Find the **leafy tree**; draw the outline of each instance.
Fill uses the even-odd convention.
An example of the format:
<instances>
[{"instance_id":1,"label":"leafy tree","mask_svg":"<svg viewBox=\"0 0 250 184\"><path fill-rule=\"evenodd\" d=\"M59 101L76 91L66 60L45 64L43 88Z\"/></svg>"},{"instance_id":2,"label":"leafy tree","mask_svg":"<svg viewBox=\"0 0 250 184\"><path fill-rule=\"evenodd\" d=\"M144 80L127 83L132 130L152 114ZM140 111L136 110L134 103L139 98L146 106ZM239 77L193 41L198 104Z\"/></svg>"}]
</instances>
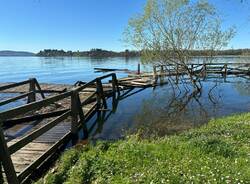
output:
<instances>
[{"instance_id":1,"label":"leafy tree","mask_svg":"<svg viewBox=\"0 0 250 184\"><path fill-rule=\"evenodd\" d=\"M164 64L173 64L177 65L186 72L196 88L200 90L201 86L197 84L197 78L195 79L187 64L190 62L194 50L202 51L205 55L212 57L217 51L226 47L228 43L234 35L234 29L223 30L221 26L221 20L220 16L213 5L210 4L206 1L199 0L195 1L183 0L148 0L143 12L131 18L125 31L125 41L131 44L140 50L142 50L142 58L145 63Z\"/></svg>"}]
</instances>

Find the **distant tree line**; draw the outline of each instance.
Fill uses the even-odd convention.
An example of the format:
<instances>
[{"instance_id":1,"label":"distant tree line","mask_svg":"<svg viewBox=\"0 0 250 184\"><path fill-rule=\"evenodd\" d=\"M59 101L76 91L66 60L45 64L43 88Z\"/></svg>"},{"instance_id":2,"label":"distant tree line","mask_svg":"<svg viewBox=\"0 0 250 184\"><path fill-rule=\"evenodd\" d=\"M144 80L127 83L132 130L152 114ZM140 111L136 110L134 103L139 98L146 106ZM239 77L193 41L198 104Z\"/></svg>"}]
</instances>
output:
<instances>
[{"instance_id":1,"label":"distant tree line","mask_svg":"<svg viewBox=\"0 0 250 184\"><path fill-rule=\"evenodd\" d=\"M38 54L37 52L37 56L50 57L61 56L80 57L101 57L136 57L140 56L140 52L138 51L132 51L126 50L121 52L117 52L105 50L99 49L92 49L89 51L68 51L53 49L46 49L42 51L41 50Z\"/></svg>"},{"instance_id":2,"label":"distant tree line","mask_svg":"<svg viewBox=\"0 0 250 184\"><path fill-rule=\"evenodd\" d=\"M223 50L213 51L205 50L207 51L202 50L198 51L200 50L191 51L191 54L195 56L202 56L206 55L204 56L211 54L209 53L213 52L213 55L226 55L224 56L229 55L250 55L250 49L226 49L228 50Z\"/></svg>"},{"instance_id":3,"label":"distant tree line","mask_svg":"<svg viewBox=\"0 0 250 184\"><path fill-rule=\"evenodd\" d=\"M127 50L120 52L109 51L100 49L92 49L89 51L68 51L53 49L46 49L36 54L37 56L48 57L66 56L73 57L121 57L136 57L141 56L141 51L131 51ZM205 50L207 51L201 50L197 50L189 51L191 56L207 56L211 54L212 51L214 56L215 55L250 55L250 49L229 49L227 50L213 51ZM172 53L174 52L170 52L168 53Z\"/></svg>"}]
</instances>

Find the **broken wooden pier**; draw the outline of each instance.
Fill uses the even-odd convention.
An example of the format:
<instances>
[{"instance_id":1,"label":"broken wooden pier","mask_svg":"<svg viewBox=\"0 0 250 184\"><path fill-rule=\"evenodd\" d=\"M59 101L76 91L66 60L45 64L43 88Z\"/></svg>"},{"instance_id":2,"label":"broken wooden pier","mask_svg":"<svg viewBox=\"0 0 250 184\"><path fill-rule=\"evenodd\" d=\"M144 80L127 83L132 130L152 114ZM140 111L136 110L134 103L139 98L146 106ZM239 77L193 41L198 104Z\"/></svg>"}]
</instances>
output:
<instances>
[{"instance_id":1,"label":"broken wooden pier","mask_svg":"<svg viewBox=\"0 0 250 184\"><path fill-rule=\"evenodd\" d=\"M79 81L74 85L43 84L39 84L35 78L16 83L6 83L0 85L0 93L16 94L15 96L0 101L0 106L7 105L20 100L25 104L0 112L0 166L1 170L0 177L9 183L15 184L24 182L36 169L40 167L54 155L59 150L63 149L67 143L78 135L78 130L86 124L89 119L93 116L96 111L103 109L107 109L107 104L106 99L111 96L120 95L120 91L137 87L145 88L153 85L150 80L146 80L141 78L134 78L134 80L124 78L118 80L115 73L111 73L94 79L87 83ZM104 80L109 81L104 84Z\"/></svg>"}]
</instances>

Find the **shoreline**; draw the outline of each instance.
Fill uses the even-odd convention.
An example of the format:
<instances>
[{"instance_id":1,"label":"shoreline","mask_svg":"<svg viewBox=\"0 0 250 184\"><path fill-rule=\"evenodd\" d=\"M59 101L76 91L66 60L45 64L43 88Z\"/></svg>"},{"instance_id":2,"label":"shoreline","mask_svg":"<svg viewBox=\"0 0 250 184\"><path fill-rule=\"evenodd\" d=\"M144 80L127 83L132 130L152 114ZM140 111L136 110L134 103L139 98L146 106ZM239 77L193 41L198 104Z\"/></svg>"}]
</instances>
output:
<instances>
[{"instance_id":1,"label":"shoreline","mask_svg":"<svg viewBox=\"0 0 250 184\"><path fill-rule=\"evenodd\" d=\"M249 153L250 149L250 113L240 114L212 120L206 125L185 132L178 135L155 139L141 139L136 135L130 136L125 140L121 140L113 143L101 141L95 145L91 145L79 144L73 148L65 152L57 162L56 166L49 171L44 178L40 179L37 183L52 183L56 181L75 183L80 183L84 181L95 182L105 181L109 183L151 182L164 181L163 183L181 182L215 182L246 183L250 181Z\"/></svg>"}]
</instances>

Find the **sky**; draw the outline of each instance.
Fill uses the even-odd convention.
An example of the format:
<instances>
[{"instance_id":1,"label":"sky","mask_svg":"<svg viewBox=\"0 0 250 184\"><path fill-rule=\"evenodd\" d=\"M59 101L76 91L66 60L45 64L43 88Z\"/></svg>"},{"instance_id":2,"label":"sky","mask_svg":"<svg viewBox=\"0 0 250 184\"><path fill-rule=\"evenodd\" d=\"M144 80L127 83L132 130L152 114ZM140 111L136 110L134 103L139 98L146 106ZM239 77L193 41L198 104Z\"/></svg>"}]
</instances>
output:
<instances>
[{"instance_id":1,"label":"sky","mask_svg":"<svg viewBox=\"0 0 250 184\"><path fill-rule=\"evenodd\" d=\"M122 41L122 34L128 22L129 18L138 13L142 12L146 0L0 0L0 50L12 50L38 52L40 50L49 48L54 49L75 50L89 50L92 48L100 48L108 50L121 51L128 47ZM236 35L230 43L229 48L250 48L250 2L240 3L240 0L210 0L223 15L223 27L235 26L237 31Z\"/></svg>"}]
</instances>

